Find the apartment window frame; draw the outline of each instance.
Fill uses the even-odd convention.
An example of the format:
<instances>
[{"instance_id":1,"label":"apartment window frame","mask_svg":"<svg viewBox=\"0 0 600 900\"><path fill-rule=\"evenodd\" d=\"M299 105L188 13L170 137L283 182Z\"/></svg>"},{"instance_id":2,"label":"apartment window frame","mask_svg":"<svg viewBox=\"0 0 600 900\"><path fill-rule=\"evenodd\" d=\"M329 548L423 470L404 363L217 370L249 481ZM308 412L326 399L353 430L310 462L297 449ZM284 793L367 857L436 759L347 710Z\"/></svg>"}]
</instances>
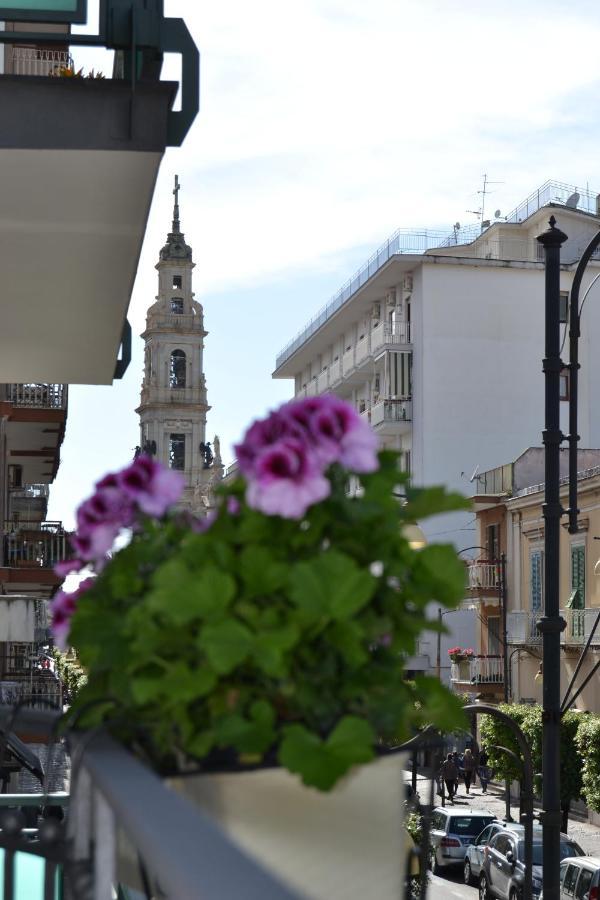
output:
<instances>
[{"instance_id":1,"label":"apartment window frame","mask_svg":"<svg viewBox=\"0 0 600 900\"><path fill-rule=\"evenodd\" d=\"M529 594L530 608L533 613L542 612L544 607L544 552L543 547L539 546L530 548L529 557Z\"/></svg>"}]
</instances>

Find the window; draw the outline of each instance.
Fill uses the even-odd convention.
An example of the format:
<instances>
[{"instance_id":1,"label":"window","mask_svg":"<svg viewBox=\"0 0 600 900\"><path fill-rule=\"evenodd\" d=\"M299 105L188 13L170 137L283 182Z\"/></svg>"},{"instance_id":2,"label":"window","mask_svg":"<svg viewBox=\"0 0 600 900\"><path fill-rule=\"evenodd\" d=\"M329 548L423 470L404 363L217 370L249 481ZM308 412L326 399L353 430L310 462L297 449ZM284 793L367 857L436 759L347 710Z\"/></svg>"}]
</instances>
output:
<instances>
[{"instance_id":1,"label":"window","mask_svg":"<svg viewBox=\"0 0 600 900\"><path fill-rule=\"evenodd\" d=\"M172 351L170 358L170 388L184 388L186 385L186 354L180 349Z\"/></svg>"},{"instance_id":2,"label":"window","mask_svg":"<svg viewBox=\"0 0 600 900\"><path fill-rule=\"evenodd\" d=\"M559 390L560 400L565 401L569 400L570 395L569 391L570 385L570 374L568 368L563 368L560 373L559 378Z\"/></svg>"},{"instance_id":3,"label":"window","mask_svg":"<svg viewBox=\"0 0 600 900\"><path fill-rule=\"evenodd\" d=\"M576 882L579 871L579 867L569 864L565 877L563 885L563 889L566 894L573 895Z\"/></svg>"},{"instance_id":4,"label":"window","mask_svg":"<svg viewBox=\"0 0 600 900\"><path fill-rule=\"evenodd\" d=\"M488 630L488 642L487 651L490 656L500 656L500 616L488 616L487 620Z\"/></svg>"},{"instance_id":5,"label":"window","mask_svg":"<svg viewBox=\"0 0 600 900\"><path fill-rule=\"evenodd\" d=\"M482 845L487 844L491 837L494 832L493 826L487 826L479 835L476 840L476 845Z\"/></svg>"},{"instance_id":6,"label":"window","mask_svg":"<svg viewBox=\"0 0 600 900\"><path fill-rule=\"evenodd\" d=\"M581 869L580 876L578 880L575 895L578 900L588 900L588 896L591 884L593 874L591 870L585 869Z\"/></svg>"},{"instance_id":7,"label":"window","mask_svg":"<svg viewBox=\"0 0 600 900\"><path fill-rule=\"evenodd\" d=\"M569 292L565 291L560 291L559 309L559 313L560 323L564 324L568 323L569 313Z\"/></svg>"},{"instance_id":8,"label":"window","mask_svg":"<svg viewBox=\"0 0 600 900\"><path fill-rule=\"evenodd\" d=\"M171 469L184 470L185 466L185 435L171 433L169 436L169 465Z\"/></svg>"},{"instance_id":9,"label":"window","mask_svg":"<svg viewBox=\"0 0 600 900\"><path fill-rule=\"evenodd\" d=\"M488 559L492 561L499 559L499 525L496 523L486 527L486 544Z\"/></svg>"},{"instance_id":10,"label":"window","mask_svg":"<svg viewBox=\"0 0 600 900\"><path fill-rule=\"evenodd\" d=\"M500 854L505 855L508 850L511 849L509 838L504 834L499 834L492 843L493 848Z\"/></svg>"},{"instance_id":11,"label":"window","mask_svg":"<svg viewBox=\"0 0 600 900\"><path fill-rule=\"evenodd\" d=\"M183 314L184 310L184 302L182 298L172 298L170 304L171 308L171 312L177 314Z\"/></svg>"},{"instance_id":12,"label":"window","mask_svg":"<svg viewBox=\"0 0 600 900\"><path fill-rule=\"evenodd\" d=\"M448 833L464 836L476 837L481 832L482 828L491 823L493 817L479 816L453 816L449 824Z\"/></svg>"},{"instance_id":13,"label":"window","mask_svg":"<svg viewBox=\"0 0 600 900\"><path fill-rule=\"evenodd\" d=\"M432 817L432 828L438 830L445 831L446 823L446 818L445 814L439 812L435 812Z\"/></svg>"},{"instance_id":14,"label":"window","mask_svg":"<svg viewBox=\"0 0 600 900\"><path fill-rule=\"evenodd\" d=\"M578 609L585 609L585 545L571 546L571 595L568 604L569 608Z\"/></svg>"},{"instance_id":15,"label":"window","mask_svg":"<svg viewBox=\"0 0 600 900\"><path fill-rule=\"evenodd\" d=\"M182 287L182 276L180 275L174 275L173 277L173 281L172 285L173 289L181 289Z\"/></svg>"},{"instance_id":16,"label":"window","mask_svg":"<svg viewBox=\"0 0 600 900\"><path fill-rule=\"evenodd\" d=\"M541 611L543 603L543 550L532 550L530 556L530 591L531 611L536 612Z\"/></svg>"}]
</instances>

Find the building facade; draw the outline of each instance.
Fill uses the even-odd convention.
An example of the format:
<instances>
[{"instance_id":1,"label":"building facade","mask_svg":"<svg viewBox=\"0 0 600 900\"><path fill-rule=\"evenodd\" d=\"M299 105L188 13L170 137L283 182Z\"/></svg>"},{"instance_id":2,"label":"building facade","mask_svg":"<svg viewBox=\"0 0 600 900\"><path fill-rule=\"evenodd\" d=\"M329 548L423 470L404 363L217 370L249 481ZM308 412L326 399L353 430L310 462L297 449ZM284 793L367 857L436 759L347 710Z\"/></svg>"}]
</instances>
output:
<instances>
[{"instance_id":1,"label":"building facade","mask_svg":"<svg viewBox=\"0 0 600 900\"><path fill-rule=\"evenodd\" d=\"M136 411L139 415L141 432L139 448L185 476L185 489L181 505L196 514L205 514L213 504L213 490L223 473L218 436L212 443L206 441L206 417L209 409L203 365L204 339L206 335L202 306L195 300L192 285L193 262L192 249L186 242L180 224L178 199L180 186L176 176L173 223L156 265L158 273L158 292L155 303L148 309L145 332L141 335L145 342L144 372L140 404Z\"/></svg>"},{"instance_id":2,"label":"building facade","mask_svg":"<svg viewBox=\"0 0 600 900\"><path fill-rule=\"evenodd\" d=\"M562 252L563 322L576 262L589 239L600 228L600 198L557 182L547 182L506 217L469 228L456 227L449 233L399 230L277 356L273 377L291 379L296 397L331 391L351 402L376 430L383 446L399 450L402 465L417 485L443 484L466 494L476 474L504 464L540 438L544 417L544 387L541 362L544 354L544 252L535 238L547 228L551 213L569 237ZM583 446L600 446L600 418L594 415L594 385L600 382L600 356L592 350L600 335L600 304L588 303L580 350L580 432ZM457 513L420 523L429 541L452 541L459 551L479 544L472 513ZM452 634L442 639L442 661L452 645L469 646L473 624L464 629L459 624L466 616L444 619ZM434 636L424 649L435 669L436 643ZM568 374L562 378L563 400L568 399ZM567 402L561 411L563 429L567 432ZM584 291L599 263L591 262Z\"/></svg>"},{"instance_id":3,"label":"building facade","mask_svg":"<svg viewBox=\"0 0 600 900\"><path fill-rule=\"evenodd\" d=\"M476 606L479 624L476 657L452 668L452 684L457 690L492 699L506 696L513 702L541 702L543 672L541 668L542 640L536 624L544 612L544 522L542 508L544 501L544 450L538 447L528 449L513 463L482 474L475 499L478 538L486 550L468 566L471 601ZM570 535L564 522L560 534L560 607L566 626L561 636L561 691L564 696L587 638L592 635L591 643L578 680L583 680L600 658L600 628L593 634L594 625L600 612L600 566L596 569L600 554L600 450L580 450L578 483L579 533ZM574 709L600 712L600 691L597 678L592 678L575 701ZM567 450L561 453L561 502L565 509L568 504ZM506 642L504 638L504 614L506 618ZM501 564L503 556L505 561L504 576Z\"/></svg>"},{"instance_id":4,"label":"building facade","mask_svg":"<svg viewBox=\"0 0 600 900\"><path fill-rule=\"evenodd\" d=\"M49 486L55 478L60 461L60 449L65 433L68 396L67 384L0 384L0 509L2 514L0 560L0 703L22 700L33 703L47 701L59 703L60 687L43 655L49 641L47 603L62 581L53 571L55 564L66 559L69 552L68 537L61 522L47 520Z\"/></svg>"}]
</instances>

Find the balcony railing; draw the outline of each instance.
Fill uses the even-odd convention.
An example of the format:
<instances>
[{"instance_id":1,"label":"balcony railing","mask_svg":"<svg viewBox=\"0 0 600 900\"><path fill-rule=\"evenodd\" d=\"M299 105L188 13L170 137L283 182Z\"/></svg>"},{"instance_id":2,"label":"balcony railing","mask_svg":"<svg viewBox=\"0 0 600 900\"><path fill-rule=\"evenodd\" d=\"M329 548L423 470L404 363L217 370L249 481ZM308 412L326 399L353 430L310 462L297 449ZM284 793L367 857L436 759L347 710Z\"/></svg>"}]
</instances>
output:
<instances>
[{"instance_id":1,"label":"balcony railing","mask_svg":"<svg viewBox=\"0 0 600 900\"><path fill-rule=\"evenodd\" d=\"M6 384L6 398L9 402L18 407L28 407L58 409L65 409L67 404L67 386L63 384L35 383L27 384Z\"/></svg>"},{"instance_id":2,"label":"balcony railing","mask_svg":"<svg viewBox=\"0 0 600 900\"><path fill-rule=\"evenodd\" d=\"M475 591L495 590L499 588L500 582L500 572L498 563L492 561L483 560L467 564L468 582L468 589Z\"/></svg>"},{"instance_id":3,"label":"balcony railing","mask_svg":"<svg viewBox=\"0 0 600 900\"><path fill-rule=\"evenodd\" d=\"M30 500L45 499L49 498L49 484L28 484L17 488L10 489L10 497L17 499L25 499Z\"/></svg>"},{"instance_id":4,"label":"balcony railing","mask_svg":"<svg viewBox=\"0 0 600 900\"><path fill-rule=\"evenodd\" d=\"M34 567L51 568L57 563L66 559L68 554L68 534L64 530L61 522L6 522L4 526L3 557L3 562L5 566L18 568L22 567L29 568Z\"/></svg>"},{"instance_id":5,"label":"balcony railing","mask_svg":"<svg viewBox=\"0 0 600 900\"><path fill-rule=\"evenodd\" d=\"M542 637L540 633L537 629L537 623L543 616L542 610L534 612L528 611L515 611L507 613L507 639L509 644L528 645L539 645L542 641Z\"/></svg>"},{"instance_id":6,"label":"balcony railing","mask_svg":"<svg viewBox=\"0 0 600 900\"><path fill-rule=\"evenodd\" d=\"M503 659L498 655L491 655L487 656L479 656L451 664L451 681L456 682L474 684L502 684L504 680Z\"/></svg>"},{"instance_id":7,"label":"balcony railing","mask_svg":"<svg viewBox=\"0 0 600 900\"><path fill-rule=\"evenodd\" d=\"M408 422L412 421L412 401L410 397L403 399L389 399L381 401L373 405L367 412L368 419L373 427L383 423L395 423Z\"/></svg>"},{"instance_id":8,"label":"balcony railing","mask_svg":"<svg viewBox=\"0 0 600 900\"><path fill-rule=\"evenodd\" d=\"M561 645L578 645L585 644L596 620L599 610L595 608L577 609L562 609L559 613L566 623L566 628L561 634ZM511 612L507 613L507 635L509 644L522 644L527 645L540 644L542 640L541 634L537 631L536 624L544 616L541 610L533 613L528 611ZM594 641L600 645L600 627L594 636Z\"/></svg>"},{"instance_id":9,"label":"balcony railing","mask_svg":"<svg viewBox=\"0 0 600 900\"><path fill-rule=\"evenodd\" d=\"M381 347L387 345L401 346L410 344L411 340L411 325L407 322L399 322L393 325L382 323L373 329L371 337L371 352L374 353Z\"/></svg>"},{"instance_id":10,"label":"balcony railing","mask_svg":"<svg viewBox=\"0 0 600 900\"><path fill-rule=\"evenodd\" d=\"M58 76L59 70L73 67L73 60L69 52L50 49L14 46L11 52L11 66L12 74L31 76Z\"/></svg>"}]
</instances>

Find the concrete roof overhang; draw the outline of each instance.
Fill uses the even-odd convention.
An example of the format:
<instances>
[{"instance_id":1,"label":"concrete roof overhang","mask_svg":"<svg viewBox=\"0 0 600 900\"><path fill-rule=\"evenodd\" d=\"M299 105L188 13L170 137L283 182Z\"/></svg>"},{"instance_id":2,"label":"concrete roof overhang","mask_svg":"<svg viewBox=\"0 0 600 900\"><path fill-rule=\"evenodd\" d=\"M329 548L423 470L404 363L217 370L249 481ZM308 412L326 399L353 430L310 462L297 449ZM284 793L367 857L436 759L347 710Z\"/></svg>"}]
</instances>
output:
<instances>
[{"instance_id":1,"label":"concrete roof overhang","mask_svg":"<svg viewBox=\"0 0 600 900\"><path fill-rule=\"evenodd\" d=\"M0 382L29 382L111 384L158 171L167 140L167 117L178 86L169 82L137 83L134 94L123 81L9 76L0 76L0 291Z\"/></svg>"}]
</instances>

